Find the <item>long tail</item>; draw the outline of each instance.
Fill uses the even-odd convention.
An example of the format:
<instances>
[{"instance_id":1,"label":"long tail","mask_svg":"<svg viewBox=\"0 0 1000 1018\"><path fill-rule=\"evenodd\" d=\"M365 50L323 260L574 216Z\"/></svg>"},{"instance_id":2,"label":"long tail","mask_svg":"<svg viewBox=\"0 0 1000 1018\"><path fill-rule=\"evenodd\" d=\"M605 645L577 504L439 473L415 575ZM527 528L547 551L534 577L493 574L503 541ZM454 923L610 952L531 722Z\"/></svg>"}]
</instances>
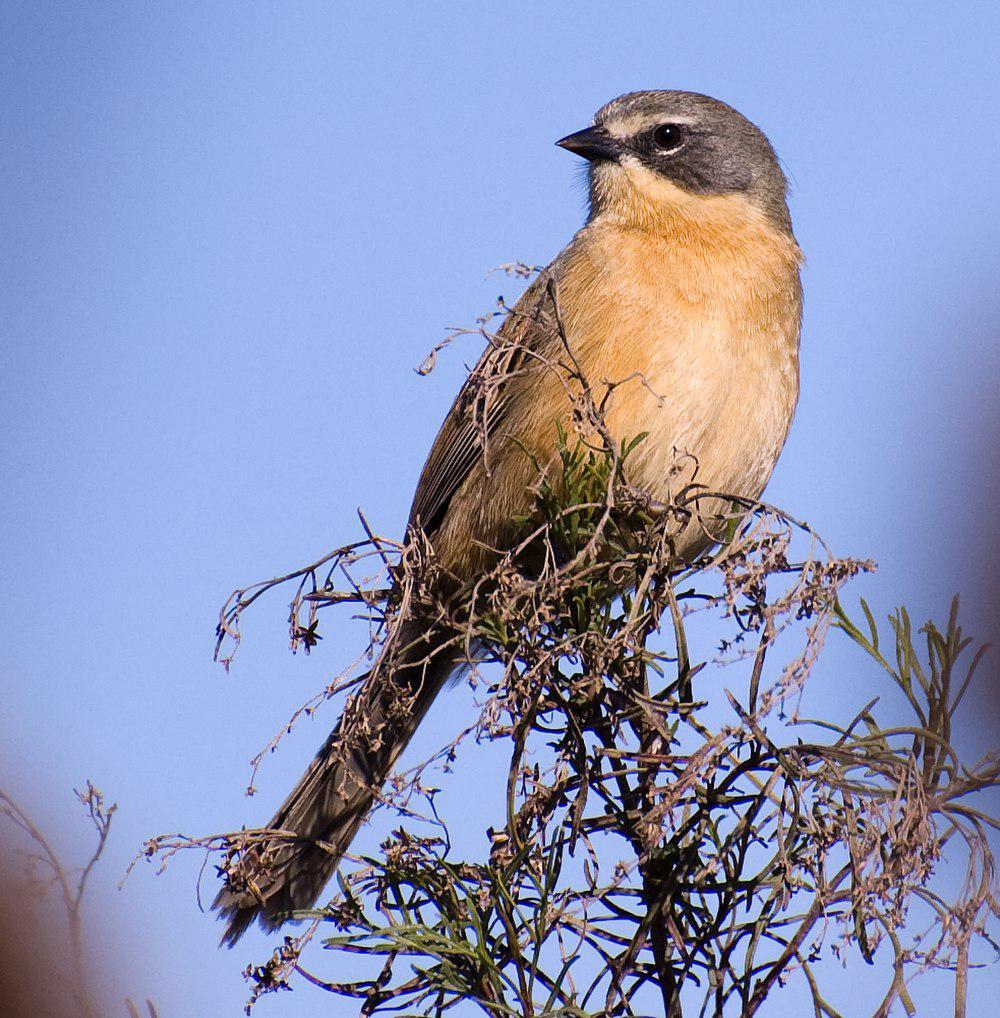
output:
<instances>
[{"instance_id":1,"label":"long tail","mask_svg":"<svg viewBox=\"0 0 1000 1018\"><path fill-rule=\"evenodd\" d=\"M340 721L267 827L296 833L297 838L247 850L234 868L212 905L228 922L221 942L232 947L256 919L266 930L278 927L288 912L313 906L351 843L396 762L436 696L458 664L453 655L442 651L443 638L435 642L413 624L402 627L395 645L411 647L397 655L383 655L348 702ZM394 667L389 669L385 662L395 657Z\"/></svg>"}]
</instances>

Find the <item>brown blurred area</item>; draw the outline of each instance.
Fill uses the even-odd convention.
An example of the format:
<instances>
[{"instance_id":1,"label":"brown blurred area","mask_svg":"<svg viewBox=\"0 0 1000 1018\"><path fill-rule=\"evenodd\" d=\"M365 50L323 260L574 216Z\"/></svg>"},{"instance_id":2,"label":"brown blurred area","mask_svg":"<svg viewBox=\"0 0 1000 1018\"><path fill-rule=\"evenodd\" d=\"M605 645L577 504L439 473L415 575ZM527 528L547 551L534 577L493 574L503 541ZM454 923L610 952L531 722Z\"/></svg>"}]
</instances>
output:
<instances>
[{"instance_id":1,"label":"brown blurred area","mask_svg":"<svg viewBox=\"0 0 1000 1018\"><path fill-rule=\"evenodd\" d=\"M1000 748L1000 518L1000 407L995 405L993 419L985 436L983 462L987 469L984 478L984 487L978 515L979 526L972 534L971 546L980 548L980 571L982 575L976 595L981 599L986 611L988 629L981 637L991 644L977 683L985 709L982 720L992 734L992 744L995 749ZM994 383L1000 389L1000 379L994 379ZM1000 391L996 402L1000 405Z\"/></svg>"},{"instance_id":2,"label":"brown blurred area","mask_svg":"<svg viewBox=\"0 0 1000 1018\"><path fill-rule=\"evenodd\" d=\"M58 804L59 796L36 793L25 799L0 786L0 1018L156 1018L155 1006L139 997L138 1005L112 988L142 986L143 980L134 973L134 946L123 941L114 919L118 904L106 880L91 879L95 871L109 864L104 855L117 806L105 802L101 793L88 781L76 794L78 809ZM11 768L0 768L17 785L30 788L32 781L17 782Z\"/></svg>"},{"instance_id":3,"label":"brown blurred area","mask_svg":"<svg viewBox=\"0 0 1000 1018\"><path fill-rule=\"evenodd\" d=\"M19 860L8 855L1 863L0 876L0 1018L74 1018L88 1015L85 1006L75 998L70 985L71 965L67 916L59 911L51 893L43 899L25 889L23 867L18 865Z\"/></svg>"},{"instance_id":4,"label":"brown blurred area","mask_svg":"<svg viewBox=\"0 0 1000 1018\"><path fill-rule=\"evenodd\" d=\"M962 599L961 622L973 641L971 651L983 643L990 644L960 712L980 737L975 740L993 751L1000 749L1000 306L994 297L991 305L984 307L980 301L970 302L962 327L963 339L975 338L974 348L982 352L982 358L965 366L963 386L968 398L965 406L954 408L955 426L949 442L956 477L943 479L945 483L956 482L954 536L962 549L958 561L935 563L953 579Z\"/></svg>"},{"instance_id":5,"label":"brown blurred area","mask_svg":"<svg viewBox=\"0 0 1000 1018\"><path fill-rule=\"evenodd\" d=\"M894 394L895 416L889 425L903 469L893 471L892 510L878 520L883 542L891 529L897 537L888 585L892 603L907 605L915 628L928 620L943 628L952 596L960 596L959 625L972 642L960 658L951 688L957 692L975 653L984 644L990 645L955 717L952 738L964 764L971 766L985 754L1000 750L1000 296L995 285L1000 273L1000 237L991 223L987 235L940 255L940 276L923 281L927 292L914 293L914 305L930 312L904 320L898 326L920 352L920 370L894 381L891 368L882 368L882 385L900 387ZM994 791L982 805L993 814L1000 796ZM866 415L873 433L881 428L876 414ZM879 560L882 548L868 549Z\"/></svg>"}]
</instances>

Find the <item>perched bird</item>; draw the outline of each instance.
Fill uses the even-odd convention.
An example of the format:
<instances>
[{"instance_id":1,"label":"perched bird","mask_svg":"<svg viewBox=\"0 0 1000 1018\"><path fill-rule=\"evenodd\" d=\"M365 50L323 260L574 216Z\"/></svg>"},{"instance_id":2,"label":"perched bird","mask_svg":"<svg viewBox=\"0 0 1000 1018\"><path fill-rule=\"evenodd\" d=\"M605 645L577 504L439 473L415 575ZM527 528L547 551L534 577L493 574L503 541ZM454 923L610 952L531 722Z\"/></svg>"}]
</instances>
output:
<instances>
[{"instance_id":1,"label":"perched bird","mask_svg":"<svg viewBox=\"0 0 1000 1018\"><path fill-rule=\"evenodd\" d=\"M410 522L424 530L441 565L459 581L477 576L514 537L514 518L530 511L538 467L554 457L557 421L567 424L573 408L572 386L551 366L568 354L590 380L611 386L603 422L617 441L648 433L628 461L628 481L663 502L692 479L709 490L754 498L764 489L785 440L797 400L801 253L792 231L783 172L766 136L728 104L684 91L647 91L623 95L599 109L591 126L557 142L589 162L589 216L583 228L527 289L498 332L509 357L485 406L471 407L468 390L460 394L437 435L415 492ZM313 906L433 699L460 663L419 617L399 620L391 669L384 653L347 706L340 722L268 826L297 835L271 848L265 866L259 851L247 852L214 903L229 923L223 941L233 944L254 919L273 929L288 910ZM681 539L680 556L695 556L710 542L703 529L693 528ZM498 357L491 346L479 366Z\"/></svg>"}]
</instances>

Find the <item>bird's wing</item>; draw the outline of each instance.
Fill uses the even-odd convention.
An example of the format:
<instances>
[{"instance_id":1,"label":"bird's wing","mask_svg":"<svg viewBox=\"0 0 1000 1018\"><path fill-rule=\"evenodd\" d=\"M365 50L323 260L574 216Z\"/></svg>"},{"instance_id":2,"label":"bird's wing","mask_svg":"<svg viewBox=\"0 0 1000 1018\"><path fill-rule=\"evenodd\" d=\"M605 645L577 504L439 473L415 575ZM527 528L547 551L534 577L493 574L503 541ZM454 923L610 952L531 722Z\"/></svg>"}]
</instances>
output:
<instances>
[{"instance_id":1,"label":"bird's wing","mask_svg":"<svg viewBox=\"0 0 1000 1018\"><path fill-rule=\"evenodd\" d=\"M420 525L426 533L432 533L438 528L452 498L475 465L489 452L490 437L498 434L510 410L510 378L542 368L560 355L561 342L559 320L555 309L556 262L537 277L522 295L473 369L459 393L434 442L418 483L410 515L410 523Z\"/></svg>"}]
</instances>

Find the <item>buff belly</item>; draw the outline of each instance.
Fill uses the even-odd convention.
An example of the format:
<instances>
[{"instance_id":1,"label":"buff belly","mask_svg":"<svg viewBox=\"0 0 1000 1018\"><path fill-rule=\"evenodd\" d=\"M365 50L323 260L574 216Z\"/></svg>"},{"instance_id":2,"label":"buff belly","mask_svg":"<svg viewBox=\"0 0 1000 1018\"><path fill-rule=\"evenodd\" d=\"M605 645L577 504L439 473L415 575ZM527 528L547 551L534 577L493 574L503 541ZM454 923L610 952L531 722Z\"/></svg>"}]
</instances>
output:
<instances>
[{"instance_id":1,"label":"buff belly","mask_svg":"<svg viewBox=\"0 0 1000 1018\"><path fill-rule=\"evenodd\" d=\"M628 480L665 503L692 482L709 490L756 499L769 478L787 435L797 397L797 359L800 304L797 246L753 221L742 237L737 224L711 236L656 236L606 225L585 227L560 263L556 289L567 344L596 401L605 403L605 422L618 442L648 433L629 459ZM511 517L529 510L537 471L525 447L544 465L553 459L558 423L572 435L572 390L579 392L579 381L549 367L512 379L504 431L492 438L489 462L478 462L454 496L434 542L443 564L464 580L486 567L507 547L512 535ZM681 543L684 555L696 554L710 541L695 528ZM711 258L705 256L708 243L715 244Z\"/></svg>"}]
</instances>

